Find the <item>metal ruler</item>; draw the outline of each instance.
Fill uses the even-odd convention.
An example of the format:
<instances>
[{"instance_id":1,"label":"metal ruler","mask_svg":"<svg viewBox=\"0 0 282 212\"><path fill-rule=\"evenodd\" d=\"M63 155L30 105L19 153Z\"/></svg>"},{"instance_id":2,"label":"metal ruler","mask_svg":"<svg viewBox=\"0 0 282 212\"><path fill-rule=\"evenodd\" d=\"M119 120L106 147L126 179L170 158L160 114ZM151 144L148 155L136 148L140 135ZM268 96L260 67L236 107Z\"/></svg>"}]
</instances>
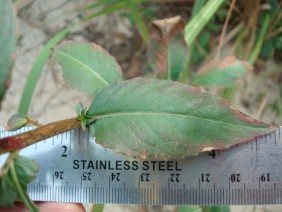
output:
<instances>
[{"instance_id":1,"label":"metal ruler","mask_svg":"<svg viewBox=\"0 0 282 212\"><path fill-rule=\"evenodd\" d=\"M206 152L198 156L180 160L172 160L166 161L133 159L113 152L109 149L105 149L95 143L88 131L77 130L71 131L40 142L21 151L21 155L30 157L37 161L40 167L35 179L29 186L28 191L31 199L39 201L73 202L92 203L134 204L179 205L185 204L192 205L244 205L267 204L282 204L282 140L281 136L282 126L274 132L258 138L252 141L238 145L226 150ZM1 131L0 137L15 134ZM0 166L2 165L6 156L0 156ZM31 128L25 128L15 133L23 132Z\"/></svg>"}]
</instances>

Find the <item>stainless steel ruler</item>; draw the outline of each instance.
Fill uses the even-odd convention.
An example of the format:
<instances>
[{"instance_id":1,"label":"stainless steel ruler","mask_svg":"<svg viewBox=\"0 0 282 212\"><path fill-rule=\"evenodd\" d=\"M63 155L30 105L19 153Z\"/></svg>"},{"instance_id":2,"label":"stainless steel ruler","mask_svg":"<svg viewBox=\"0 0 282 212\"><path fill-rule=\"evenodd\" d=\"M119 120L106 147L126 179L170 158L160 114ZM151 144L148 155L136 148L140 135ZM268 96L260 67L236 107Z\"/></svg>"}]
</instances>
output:
<instances>
[{"instance_id":1,"label":"stainless steel ruler","mask_svg":"<svg viewBox=\"0 0 282 212\"><path fill-rule=\"evenodd\" d=\"M77 130L71 131L40 142L21 151L21 155L30 157L37 161L40 167L35 179L29 186L29 195L33 200L44 201L94 203L132 204L179 205L185 204L192 205L244 205L267 204L282 204L282 140L281 136L282 126L274 132L258 138L252 141L238 145L226 150L206 152L199 155L182 160L171 160L165 161L132 159L103 148L95 143L87 131ZM14 134L1 131L0 138ZM6 156L0 156L0 166L2 165ZM25 128L15 133L22 132L30 128Z\"/></svg>"}]
</instances>

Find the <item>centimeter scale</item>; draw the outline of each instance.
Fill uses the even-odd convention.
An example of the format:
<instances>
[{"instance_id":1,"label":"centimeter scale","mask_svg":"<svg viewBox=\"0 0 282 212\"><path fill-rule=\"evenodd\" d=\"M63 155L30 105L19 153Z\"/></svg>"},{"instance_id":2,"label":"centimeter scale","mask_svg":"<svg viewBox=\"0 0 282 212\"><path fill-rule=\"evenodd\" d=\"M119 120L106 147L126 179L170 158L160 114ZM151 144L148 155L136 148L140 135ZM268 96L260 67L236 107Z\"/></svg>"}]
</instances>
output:
<instances>
[{"instance_id":1,"label":"centimeter scale","mask_svg":"<svg viewBox=\"0 0 282 212\"><path fill-rule=\"evenodd\" d=\"M244 205L267 204L282 204L282 140L281 136L282 126L274 132L255 139L249 142L234 146L226 150L205 152L197 156L179 160L171 160L165 161L132 159L95 144L88 131L85 132L79 129L67 132L33 145L21 151L21 155L33 158L39 164L40 169L32 183L29 185L28 192L33 201L46 201L92 203L175 205ZM15 132L6 132L2 129L0 133L0 137L4 137L29 130L32 128L24 128ZM7 155L0 156L0 166L2 166Z\"/></svg>"}]
</instances>

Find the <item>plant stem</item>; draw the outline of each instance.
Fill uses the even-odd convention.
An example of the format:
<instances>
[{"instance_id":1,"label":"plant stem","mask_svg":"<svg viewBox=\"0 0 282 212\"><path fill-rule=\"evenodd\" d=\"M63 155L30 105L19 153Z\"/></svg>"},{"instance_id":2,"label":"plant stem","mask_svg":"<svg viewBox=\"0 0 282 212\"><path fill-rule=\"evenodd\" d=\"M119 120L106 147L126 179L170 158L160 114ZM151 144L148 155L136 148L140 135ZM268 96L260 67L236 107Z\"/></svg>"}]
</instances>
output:
<instances>
[{"instance_id":1,"label":"plant stem","mask_svg":"<svg viewBox=\"0 0 282 212\"><path fill-rule=\"evenodd\" d=\"M14 182L16 186L16 187L21 199L30 212L39 212L39 210L37 209L35 204L30 200L29 199L26 195L21 186L18 179L15 167L13 160L11 161L10 167L12 179Z\"/></svg>"},{"instance_id":2,"label":"plant stem","mask_svg":"<svg viewBox=\"0 0 282 212\"><path fill-rule=\"evenodd\" d=\"M170 80L171 80L171 58L170 51L168 51L167 54L167 66L166 64L167 70L167 79ZM169 49L169 46L166 47Z\"/></svg>"},{"instance_id":3,"label":"plant stem","mask_svg":"<svg viewBox=\"0 0 282 212\"><path fill-rule=\"evenodd\" d=\"M14 151L16 152L11 152L5 162L0 171L0 178L4 176L8 171L12 162L13 162L14 158L18 156L18 151Z\"/></svg>"},{"instance_id":4,"label":"plant stem","mask_svg":"<svg viewBox=\"0 0 282 212\"><path fill-rule=\"evenodd\" d=\"M41 126L33 130L13 136L0 139L0 154L1 154L22 149L23 148L43 140L62 133L80 127L80 123L75 116L74 118L53 122L43 126Z\"/></svg>"}]
</instances>

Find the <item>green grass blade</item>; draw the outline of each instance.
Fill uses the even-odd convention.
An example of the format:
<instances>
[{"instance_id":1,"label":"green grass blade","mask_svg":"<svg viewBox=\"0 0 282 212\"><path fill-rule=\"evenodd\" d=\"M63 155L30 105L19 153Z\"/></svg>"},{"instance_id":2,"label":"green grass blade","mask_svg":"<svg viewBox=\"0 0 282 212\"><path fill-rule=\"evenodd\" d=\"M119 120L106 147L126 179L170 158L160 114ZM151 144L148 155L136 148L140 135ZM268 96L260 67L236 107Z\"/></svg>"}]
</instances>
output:
<instances>
[{"instance_id":1,"label":"green grass blade","mask_svg":"<svg viewBox=\"0 0 282 212\"><path fill-rule=\"evenodd\" d=\"M130 11L132 17L137 27L142 38L144 42L148 43L149 39L149 34L148 29L142 17L142 14L140 10L137 6L137 4L139 4L143 1L137 1L127 0L127 4L128 8Z\"/></svg>"},{"instance_id":2,"label":"green grass blade","mask_svg":"<svg viewBox=\"0 0 282 212\"><path fill-rule=\"evenodd\" d=\"M70 28L67 28L59 32L51 39L48 42L44 47L36 59L35 63L34 63L30 73L29 73L21 98L18 110L18 113L25 115L27 115L31 100L36 84L43 69L43 67L51 52L51 49L63 39L68 32L69 32Z\"/></svg>"},{"instance_id":3,"label":"green grass blade","mask_svg":"<svg viewBox=\"0 0 282 212\"><path fill-rule=\"evenodd\" d=\"M199 14L198 13L204 5L205 4L207 0L198 0L196 1L195 1L193 6L192 13L192 19L195 15Z\"/></svg>"},{"instance_id":4,"label":"green grass blade","mask_svg":"<svg viewBox=\"0 0 282 212\"><path fill-rule=\"evenodd\" d=\"M257 41L254 49L248 61L252 66L258 57L263 45L265 37L266 37L267 31L270 21L270 16L271 15L267 14L263 22L262 28Z\"/></svg>"},{"instance_id":5,"label":"green grass blade","mask_svg":"<svg viewBox=\"0 0 282 212\"><path fill-rule=\"evenodd\" d=\"M15 53L16 41L16 27L14 13L11 1L5 0L7 1L0 1L0 102L3 97L5 93L7 86L7 82L9 78L12 66L14 61L13 56L14 51Z\"/></svg>"},{"instance_id":6,"label":"green grass blade","mask_svg":"<svg viewBox=\"0 0 282 212\"><path fill-rule=\"evenodd\" d=\"M188 46L189 46L193 43L195 39L199 34L204 27L220 6L224 1L225 0L209 0L205 6L198 12L186 26L185 29L185 40Z\"/></svg>"},{"instance_id":7,"label":"green grass blade","mask_svg":"<svg viewBox=\"0 0 282 212\"><path fill-rule=\"evenodd\" d=\"M145 42L148 42L149 37L149 33L145 23L142 18L142 15L140 11L137 6L139 4L145 1L143 0L134 0L136 1L128 0L122 1L108 0L104 0L104 1L93 4L86 7L88 9L109 4L111 4L110 5L103 9L86 17L82 20L84 22L96 17L123 9L128 8L135 23L136 24L142 38ZM82 9L85 10L85 9L86 8Z\"/></svg>"},{"instance_id":8,"label":"green grass blade","mask_svg":"<svg viewBox=\"0 0 282 212\"><path fill-rule=\"evenodd\" d=\"M179 79L180 82L184 82L190 77L191 73L190 69L192 61L192 57L194 50L195 46L194 45L194 41L189 47L189 51L187 60L186 69L186 70L181 73ZM194 4L192 12L192 19L195 15L199 14L198 13L201 9L207 0L197 0L199 1L195 1Z\"/></svg>"},{"instance_id":9,"label":"green grass blade","mask_svg":"<svg viewBox=\"0 0 282 212\"><path fill-rule=\"evenodd\" d=\"M116 3L101 10L100 11L90 15L86 17L82 20L84 22L89 20L95 17L106 14L117 11L118 10L126 8L126 2L122 1L117 3Z\"/></svg>"},{"instance_id":10,"label":"green grass blade","mask_svg":"<svg viewBox=\"0 0 282 212\"><path fill-rule=\"evenodd\" d=\"M115 3L120 2L120 0L104 0L97 2L83 7L78 9L77 11L83 11L98 8L96 7L104 6Z\"/></svg>"}]
</instances>

